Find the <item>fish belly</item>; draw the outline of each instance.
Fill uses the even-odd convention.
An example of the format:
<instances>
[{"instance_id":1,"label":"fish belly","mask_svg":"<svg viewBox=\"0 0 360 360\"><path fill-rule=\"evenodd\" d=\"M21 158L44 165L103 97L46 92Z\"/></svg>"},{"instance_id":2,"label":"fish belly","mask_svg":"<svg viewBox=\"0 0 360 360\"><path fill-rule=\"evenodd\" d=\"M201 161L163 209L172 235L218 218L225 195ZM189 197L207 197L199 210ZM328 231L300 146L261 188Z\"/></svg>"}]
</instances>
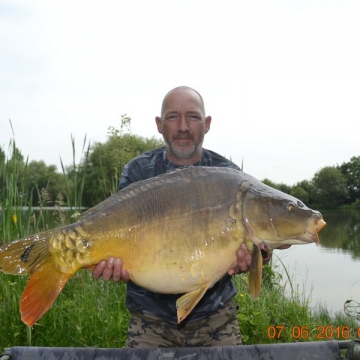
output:
<instances>
[{"instance_id":1,"label":"fish belly","mask_svg":"<svg viewBox=\"0 0 360 360\"><path fill-rule=\"evenodd\" d=\"M162 261L158 264L154 263L150 264L147 268L143 268L140 263L130 270L131 281L142 287L157 293L177 294L182 293L187 293L197 289L201 286L205 284L210 288L226 274L229 269L235 266L236 262L236 251L239 246L229 246L220 252L212 251L202 254L202 250L194 248L193 255L187 258L179 255L173 258L168 256L167 251L164 252Z\"/></svg>"}]
</instances>

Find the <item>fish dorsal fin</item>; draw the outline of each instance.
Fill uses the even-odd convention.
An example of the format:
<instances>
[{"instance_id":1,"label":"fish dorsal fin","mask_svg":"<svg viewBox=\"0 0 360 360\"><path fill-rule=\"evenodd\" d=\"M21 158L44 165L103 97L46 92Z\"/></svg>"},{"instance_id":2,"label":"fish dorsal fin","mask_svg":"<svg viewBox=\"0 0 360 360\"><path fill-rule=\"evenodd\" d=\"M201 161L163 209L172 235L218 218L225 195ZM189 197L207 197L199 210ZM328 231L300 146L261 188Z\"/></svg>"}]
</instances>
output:
<instances>
[{"instance_id":1,"label":"fish dorsal fin","mask_svg":"<svg viewBox=\"0 0 360 360\"><path fill-rule=\"evenodd\" d=\"M178 323L179 323L185 319L201 299L209 287L209 283L206 283L197 289L182 296L176 301L177 313Z\"/></svg>"},{"instance_id":2,"label":"fish dorsal fin","mask_svg":"<svg viewBox=\"0 0 360 360\"><path fill-rule=\"evenodd\" d=\"M34 273L30 275L30 278L22 295L20 303L20 310L22 321L29 326L33 326L36 322L51 306L67 282L72 277L73 273L64 273L57 269L52 261L48 261L39 266Z\"/></svg>"},{"instance_id":3,"label":"fish dorsal fin","mask_svg":"<svg viewBox=\"0 0 360 360\"><path fill-rule=\"evenodd\" d=\"M261 252L258 246L254 246L253 249L252 258L249 273L249 288L250 294L253 299L257 299L259 295L261 287L262 279L262 273L263 259L261 255Z\"/></svg>"}]
</instances>

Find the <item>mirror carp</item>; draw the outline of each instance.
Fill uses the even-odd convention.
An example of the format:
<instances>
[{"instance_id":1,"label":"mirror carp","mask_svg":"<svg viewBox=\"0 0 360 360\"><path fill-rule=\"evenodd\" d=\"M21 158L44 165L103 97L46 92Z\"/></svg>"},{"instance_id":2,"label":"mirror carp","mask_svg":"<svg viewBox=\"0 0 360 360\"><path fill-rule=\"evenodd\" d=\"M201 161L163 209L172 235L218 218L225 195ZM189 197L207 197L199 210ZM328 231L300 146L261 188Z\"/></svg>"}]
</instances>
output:
<instances>
[{"instance_id":1,"label":"mirror carp","mask_svg":"<svg viewBox=\"0 0 360 360\"><path fill-rule=\"evenodd\" d=\"M271 250L284 245L306 244L319 241L318 233L326 224L320 213L305 206L300 200L267 186L246 173L228 168L204 167L185 167L166 174L132 184L80 215L77 222L29 236L0 246L0 270L8 274L30 275L20 301L21 320L31 327L49 309L69 279L80 269L93 266L110 257L122 257L124 269L128 269L132 282L156 293L183 294L177 301L177 315L179 323L185 319L207 291L231 269L237 265L236 252L244 242L253 256L249 274L249 285L251 297L258 298L261 286L263 261L259 247L264 243Z\"/></svg>"}]
</instances>

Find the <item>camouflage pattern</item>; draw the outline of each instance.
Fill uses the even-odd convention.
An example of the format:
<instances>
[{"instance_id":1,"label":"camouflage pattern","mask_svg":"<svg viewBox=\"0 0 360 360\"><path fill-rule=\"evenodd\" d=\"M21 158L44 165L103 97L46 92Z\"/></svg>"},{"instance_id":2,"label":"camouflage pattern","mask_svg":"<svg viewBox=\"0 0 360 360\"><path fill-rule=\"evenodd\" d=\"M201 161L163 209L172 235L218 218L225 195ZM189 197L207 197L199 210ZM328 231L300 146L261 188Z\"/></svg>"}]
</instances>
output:
<instances>
[{"instance_id":1,"label":"camouflage pattern","mask_svg":"<svg viewBox=\"0 0 360 360\"><path fill-rule=\"evenodd\" d=\"M161 174L164 174L172 171L182 166L173 163L167 159L165 147L160 147L142 154L134 158L127 163L124 168L119 183L119 190L135 182L151 178ZM196 163L192 164L192 166L207 166L226 167L241 170L236 164L213 151L202 148L202 158Z\"/></svg>"},{"instance_id":2,"label":"camouflage pattern","mask_svg":"<svg viewBox=\"0 0 360 360\"><path fill-rule=\"evenodd\" d=\"M126 343L126 347L131 348L150 348L167 347L171 348L178 347L190 347L233 346L241 344L241 336L237 319L237 312L238 308L233 301L229 301L225 306L206 318L195 321L178 324L176 322L166 321L152 315L139 313L132 314L129 325L128 332L128 337Z\"/></svg>"}]
</instances>

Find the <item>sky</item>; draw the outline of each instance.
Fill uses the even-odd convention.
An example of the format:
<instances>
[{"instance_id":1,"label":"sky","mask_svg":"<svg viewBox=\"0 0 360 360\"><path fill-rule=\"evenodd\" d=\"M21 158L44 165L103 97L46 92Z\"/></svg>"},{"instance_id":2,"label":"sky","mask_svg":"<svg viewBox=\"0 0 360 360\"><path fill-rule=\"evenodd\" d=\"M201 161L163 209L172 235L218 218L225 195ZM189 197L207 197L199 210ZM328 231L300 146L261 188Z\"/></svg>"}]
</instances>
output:
<instances>
[{"instance_id":1,"label":"sky","mask_svg":"<svg viewBox=\"0 0 360 360\"><path fill-rule=\"evenodd\" d=\"M71 136L75 137L77 162L80 158L85 137L90 144L106 141L109 126L119 127L122 113L131 116L131 133L148 138L159 137L155 124L155 116L159 115L163 97L172 88L182 85L193 87L203 96L207 114L212 116L211 129L205 137L204 147L217 152L244 167L244 171L261 180L267 178L274 182L292 185L303 180L310 180L322 167L339 165L360 154L360 1L356 0L224 0L159 0L105 1L0 0L0 146L7 154L10 141L15 138L16 145L28 160L44 160L47 165L55 164L61 172L60 157L65 165L71 164L73 157Z\"/></svg>"}]
</instances>

